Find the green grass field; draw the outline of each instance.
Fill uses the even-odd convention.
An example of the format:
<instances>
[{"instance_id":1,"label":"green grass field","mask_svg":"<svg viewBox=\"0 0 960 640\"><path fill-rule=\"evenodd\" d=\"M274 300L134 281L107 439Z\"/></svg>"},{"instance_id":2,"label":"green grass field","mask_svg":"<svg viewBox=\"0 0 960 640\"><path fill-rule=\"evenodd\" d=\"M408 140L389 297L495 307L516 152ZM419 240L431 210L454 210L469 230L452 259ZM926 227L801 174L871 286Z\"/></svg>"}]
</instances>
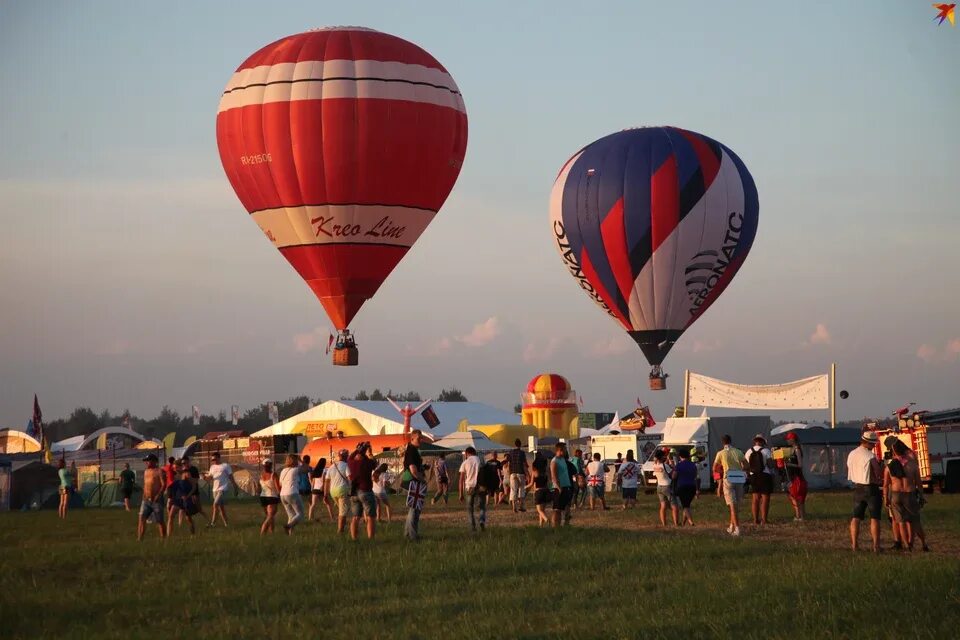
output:
<instances>
[{"instance_id":1,"label":"green grass field","mask_svg":"<svg viewBox=\"0 0 960 640\"><path fill-rule=\"evenodd\" d=\"M698 527L662 530L655 526L655 498L643 495L636 511L575 512L573 526L562 531L539 530L531 508L522 519L503 506L493 511L485 534L470 536L460 504L426 509L422 523L423 541L410 545L402 539L402 518L380 529L375 541L340 539L328 519L299 527L293 535L258 536L260 510L254 503L231 503L232 527L200 530L191 538L184 527L163 543L152 526L142 544L135 540L135 514L115 509L76 510L62 523L53 511L0 514L0 539L4 557L0 580L0 637L22 638L567 638L929 638L944 640L960 635L960 496L933 495L924 512L933 554L851 553L847 548L848 494L811 494L808 523L795 525L785 496L775 495L771 516L776 523L761 531L747 525L740 540L723 534L723 507L718 497L706 496L694 503ZM884 522L884 546L890 546L890 531Z\"/></svg>"}]
</instances>

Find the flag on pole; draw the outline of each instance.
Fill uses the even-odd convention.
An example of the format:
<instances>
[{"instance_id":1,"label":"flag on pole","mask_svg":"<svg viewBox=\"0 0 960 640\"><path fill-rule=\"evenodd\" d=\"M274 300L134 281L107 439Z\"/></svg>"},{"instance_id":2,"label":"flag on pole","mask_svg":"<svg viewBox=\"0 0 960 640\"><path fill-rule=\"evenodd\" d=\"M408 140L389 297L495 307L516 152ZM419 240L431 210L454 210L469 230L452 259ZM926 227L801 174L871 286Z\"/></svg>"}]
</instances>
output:
<instances>
[{"instance_id":1,"label":"flag on pole","mask_svg":"<svg viewBox=\"0 0 960 640\"><path fill-rule=\"evenodd\" d=\"M440 423L440 421L434 410L432 409L432 405L425 407L425 409L420 413L426 423L430 429L437 427Z\"/></svg>"},{"instance_id":2,"label":"flag on pole","mask_svg":"<svg viewBox=\"0 0 960 640\"><path fill-rule=\"evenodd\" d=\"M36 434L35 432L33 420L29 419L27 423L26 430L26 434L32 437L36 438Z\"/></svg>"},{"instance_id":3,"label":"flag on pole","mask_svg":"<svg viewBox=\"0 0 960 640\"><path fill-rule=\"evenodd\" d=\"M268 405L268 415L270 420L273 425L279 422L278 408L275 402L270 402Z\"/></svg>"},{"instance_id":4,"label":"flag on pole","mask_svg":"<svg viewBox=\"0 0 960 640\"><path fill-rule=\"evenodd\" d=\"M646 427L648 428L656 425L656 422L651 412L647 406L643 406L642 409L646 419Z\"/></svg>"},{"instance_id":5,"label":"flag on pole","mask_svg":"<svg viewBox=\"0 0 960 640\"><path fill-rule=\"evenodd\" d=\"M39 405L37 395L35 394L34 399L33 414L32 419L37 438L43 447L44 439L44 435L42 419L42 412Z\"/></svg>"},{"instance_id":6,"label":"flag on pole","mask_svg":"<svg viewBox=\"0 0 960 640\"><path fill-rule=\"evenodd\" d=\"M129 412L125 412L122 421L122 426L129 429L131 426L131 421Z\"/></svg>"},{"instance_id":7,"label":"flag on pole","mask_svg":"<svg viewBox=\"0 0 960 640\"><path fill-rule=\"evenodd\" d=\"M641 400L638 396L636 399L636 405L641 408L642 404Z\"/></svg>"},{"instance_id":8,"label":"flag on pole","mask_svg":"<svg viewBox=\"0 0 960 640\"><path fill-rule=\"evenodd\" d=\"M238 424L239 416L239 405L232 405L231 410L231 417L232 425L236 426Z\"/></svg>"},{"instance_id":9,"label":"flag on pole","mask_svg":"<svg viewBox=\"0 0 960 640\"><path fill-rule=\"evenodd\" d=\"M200 409L198 405L194 404L192 408L193 425L197 427L200 423Z\"/></svg>"},{"instance_id":10,"label":"flag on pole","mask_svg":"<svg viewBox=\"0 0 960 640\"><path fill-rule=\"evenodd\" d=\"M584 403L582 396L581 394L579 397L579 404L581 409L583 409Z\"/></svg>"}]
</instances>

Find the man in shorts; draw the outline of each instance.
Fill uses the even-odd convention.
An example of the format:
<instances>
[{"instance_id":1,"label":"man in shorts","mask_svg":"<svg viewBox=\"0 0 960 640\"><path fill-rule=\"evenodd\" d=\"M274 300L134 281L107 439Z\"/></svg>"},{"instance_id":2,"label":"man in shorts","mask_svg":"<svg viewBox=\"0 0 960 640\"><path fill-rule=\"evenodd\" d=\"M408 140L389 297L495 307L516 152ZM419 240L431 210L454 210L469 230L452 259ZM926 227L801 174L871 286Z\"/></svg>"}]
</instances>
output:
<instances>
[{"instance_id":1,"label":"man in shorts","mask_svg":"<svg viewBox=\"0 0 960 640\"><path fill-rule=\"evenodd\" d=\"M177 514L179 522L185 517L188 522L191 535L195 534L195 525L192 517L198 512L195 500L196 492L196 486L190 475L189 468L182 466L180 479L175 482L173 487L174 493L173 509L167 524L167 537L171 536L173 528L173 515Z\"/></svg>"},{"instance_id":2,"label":"man in shorts","mask_svg":"<svg viewBox=\"0 0 960 640\"><path fill-rule=\"evenodd\" d=\"M360 520L364 518L366 525L366 531L368 539L374 539L377 516L377 502L373 492L373 473L376 469L377 465L373 457L370 443L362 441L348 462L349 471L351 480L352 498L351 502L352 516L350 527L350 534L352 541L357 539Z\"/></svg>"},{"instance_id":3,"label":"man in shorts","mask_svg":"<svg viewBox=\"0 0 960 640\"><path fill-rule=\"evenodd\" d=\"M345 531L348 514L351 514L350 495L351 484L350 477L350 469L347 461L349 452L345 449L340 449L337 455L337 459L333 461L328 470L327 493L336 504L338 509L337 530L339 535Z\"/></svg>"},{"instance_id":4,"label":"man in shorts","mask_svg":"<svg viewBox=\"0 0 960 640\"><path fill-rule=\"evenodd\" d=\"M874 553L880 553L880 521L883 504L881 484L883 476L881 464L874 452L879 437L872 431L867 431L862 434L860 445L849 453L847 460L848 479L853 485L854 506L850 523L850 537L852 550L857 552L861 521L868 512L870 517L870 531Z\"/></svg>"},{"instance_id":5,"label":"man in shorts","mask_svg":"<svg viewBox=\"0 0 960 640\"><path fill-rule=\"evenodd\" d=\"M219 512L224 527L228 526L227 516L225 510L227 488L232 484L235 496L238 492L238 487L234 479L230 465L225 463L221 463L220 453L215 451L210 455L211 463L207 475L207 479L212 481L213 497L213 509L210 522L207 527L214 527Z\"/></svg>"},{"instance_id":6,"label":"man in shorts","mask_svg":"<svg viewBox=\"0 0 960 640\"><path fill-rule=\"evenodd\" d=\"M744 496L745 488L747 463L744 454L738 449L732 446L732 439L728 434L721 437L723 447L714 458L713 471L715 475L720 477L722 493L725 503L728 507L730 517L727 532L735 537L740 535L739 520L739 506Z\"/></svg>"},{"instance_id":7,"label":"man in shorts","mask_svg":"<svg viewBox=\"0 0 960 640\"><path fill-rule=\"evenodd\" d=\"M619 466L616 476L618 483L621 488L624 510L635 507L636 503L638 484L641 470L634 458L634 453L632 449L627 451L626 458Z\"/></svg>"},{"instance_id":8,"label":"man in shorts","mask_svg":"<svg viewBox=\"0 0 960 640\"><path fill-rule=\"evenodd\" d=\"M166 533L164 523L165 506L164 501L165 480L164 475L158 467L158 459L156 455L150 454L142 459L148 464L144 472L143 495L138 517L137 540L142 541L147 522L157 524L160 537L164 538Z\"/></svg>"},{"instance_id":9,"label":"man in shorts","mask_svg":"<svg viewBox=\"0 0 960 640\"><path fill-rule=\"evenodd\" d=\"M587 465L587 491L589 499L590 510L594 510L597 500L601 505L603 510L610 510L605 501L605 479L608 468L601 460L601 453L594 453L592 462Z\"/></svg>"},{"instance_id":10,"label":"man in shorts","mask_svg":"<svg viewBox=\"0 0 960 640\"><path fill-rule=\"evenodd\" d=\"M887 466L884 473L884 495L886 504L891 508L895 527L898 531L900 541L905 544L906 549L912 551L914 538L919 538L924 552L929 551L921 521L922 496L920 492L922 487L922 482L915 456L910 456L910 449L898 439L892 445L894 457Z\"/></svg>"},{"instance_id":11,"label":"man in shorts","mask_svg":"<svg viewBox=\"0 0 960 640\"><path fill-rule=\"evenodd\" d=\"M526 456L521 447L521 440L516 438L514 448L507 454L507 462L509 474L509 479L510 501L514 512L525 512L526 480L528 473L528 465Z\"/></svg>"}]
</instances>

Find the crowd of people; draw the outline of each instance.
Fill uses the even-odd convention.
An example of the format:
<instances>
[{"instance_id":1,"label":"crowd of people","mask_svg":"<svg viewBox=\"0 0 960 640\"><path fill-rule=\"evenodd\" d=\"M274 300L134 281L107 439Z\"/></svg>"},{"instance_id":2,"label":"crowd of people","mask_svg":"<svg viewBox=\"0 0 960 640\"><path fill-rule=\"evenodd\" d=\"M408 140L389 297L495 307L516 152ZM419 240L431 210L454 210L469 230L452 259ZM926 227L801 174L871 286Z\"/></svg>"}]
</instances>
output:
<instances>
[{"instance_id":1,"label":"crowd of people","mask_svg":"<svg viewBox=\"0 0 960 640\"><path fill-rule=\"evenodd\" d=\"M378 463L369 442L361 442L352 452L342 448L329 464L323 457L313 466L309 456L288 455L278 473L271 459L263 462L256 482L264 517L259 529L262 536L273 532L280 505L287 516L283 529L289 536L301 522L318 520L324 510L340 534L374 539L378 523L392 520L391 499L405 500L404 536L413 541L419 540L419 525L431 478L436 491L429 502L449 504L450 475L445 458L437 457L429 476L420 451L422 432L413 430L402 452L402 466L395 498L391 498L391 476L387 463ZM536 449L531 462L518 439L502 460L497 452L484 455L470 446L464 450L454 491L466 510L466 522L474 533L486 529L491 507L508 504L515 513L525 513L528 494L532 493L539 526L560 527L570 525L575 509L608 510L606 491L608 473L613 470L613 487L620 492L623 510L635 509L638 488L645 486L643 471L632 450L608 463L597 453L588 458L580 448L570 454L565 443L558 443L550 456ZM892 521L893 549L912 550L917 539L925 552L929 549L919 513L924 503L917 455L893 435L884 443L888 458L882 461L876 456L877 434L865 430L860 444L847 458L848 479L853 486L853 509L849 527L851 548L858 550L861 522L869 515L872 550L880 552L880 519L885 507ZM187 524L192 535L195 531L194 517L206 518L200 497L201 476L211 483L212 506L207 527L228 526L227 495L239 492L232 468L214 451L204 475L186 458L169 458L161 468L156 454L147 454L136 535L141 540L148 524L156 524L161 537L172 535L174 521ZM768 524L771 497L780 477L775 459L762 434L757 434L746 453L734 447L726 435L712 463L713 478L729 512L727 534L741 536L741 507L748 486L751 491L751 517L758 528ZM694 450L656 449L651 457L660 526L695 526L693 503L701 494L701 480ZM804 477L804 454L795 433L787 433L788 448L779 456L796 522L805 521L808 486ZM61 459L58 471L61 483L59 516L64 518L74 478ZM127 463L117 479L125 508L129 511L136 476Z\"/></svg>"}]
</instances>

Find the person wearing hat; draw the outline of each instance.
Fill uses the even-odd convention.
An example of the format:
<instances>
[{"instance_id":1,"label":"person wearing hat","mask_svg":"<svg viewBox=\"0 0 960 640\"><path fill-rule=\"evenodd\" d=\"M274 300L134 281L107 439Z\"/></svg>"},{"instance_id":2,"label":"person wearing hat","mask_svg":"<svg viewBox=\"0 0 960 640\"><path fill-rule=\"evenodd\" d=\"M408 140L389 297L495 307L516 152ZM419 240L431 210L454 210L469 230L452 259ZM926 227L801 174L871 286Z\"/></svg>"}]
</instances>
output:
<instances>
[{"instance_id":1,"label":"person wearing hat","mask_svg":"<svg viewBox=\"0 0 960 640\"><path fill-rule=\"evenodd\" d=\"M860 445L849 453L847 460L848 479L854 486L854 504L850 527L851 549L856 551L858 547L860 524L868 512L870 517L870 531L874 553L880 553L880 521L883 505L881 485L882 481L882 466L874 451L878 441L878 435L873 431L865 431L862 435Z\"/></svg>"},{"instance_id":2,"label":"person wearing hat","mask_svg":"<svg viewBox=\"0 0 960 640\"><path fill-rule=\"evenodd\" d=\"M745 452L745 456L749 473L749 478L752 490L752 505L751 509L754 523L758 525L766 525L768 518L770 499L773 488L772 452L767 446L764 434L756 434L753 440L753 446Z\"/></svg>"},{"instance_id":3,"label":"person wearing hat","mask_svg":"<svg viewBox=\"0 0 960 640\"><path fill-rule=\"evenodd\" d=\"M797 434L792 431L786 434L786 439L790 448L790 452L785 462L785 467L789 483L789 497L795 513L794 522L802 522L805 518L805 503L808 491L808 486L804 476L803 469L804 461L802 449L799 443Z\"/></svg>"},{"instance_id":4,"label":"person wearing hat","mask_svg":"<svg viewBox=\"0 0 960 640\"><path fill-rule=\"evenodd\" d=\"M165 483L163 475L157 465L159 460L156 455L150 454L142 459L148 464L144 474L142 500L138 516L137 540L142 541L147 521L157 524L161 539L165 537L164 515L165 511L164 498Z\"/></svg>"}]
</instances>

